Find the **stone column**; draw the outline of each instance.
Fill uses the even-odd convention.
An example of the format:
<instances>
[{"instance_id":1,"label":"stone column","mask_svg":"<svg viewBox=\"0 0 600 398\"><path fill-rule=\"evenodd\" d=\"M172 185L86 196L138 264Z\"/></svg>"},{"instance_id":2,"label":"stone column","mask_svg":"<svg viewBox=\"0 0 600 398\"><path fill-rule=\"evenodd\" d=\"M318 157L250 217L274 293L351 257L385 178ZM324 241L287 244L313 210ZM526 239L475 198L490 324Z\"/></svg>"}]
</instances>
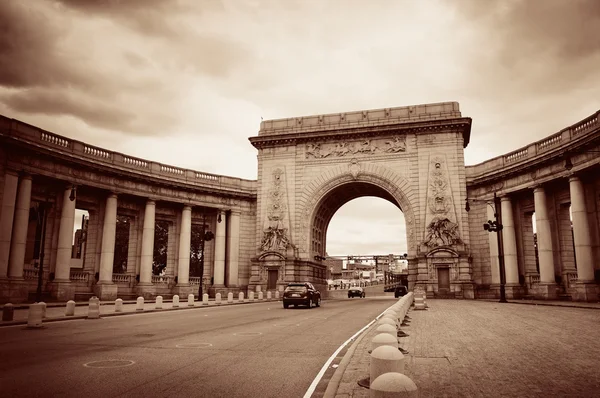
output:
<instances>
[{"instance_id":1,"label":"stone column","mask_svg":"<svg viewBox=\"0 0 600 398\"><path fill-rule=\"evenodd\" d=\"M64 190L62 201L62 207L59 226L55 272L55 277L52 287L52 296L60 301L69 300L73 299L74 295L74 289L70 282L70 265L72 254L72 249L74 229L74 223L76 204L76 199L70 200L72 189L71 185Z\"/></svg>"},{"instance_id":2,"label":"stone column","mask_svg":"<svg viewBox=\"0 0 600 398\"><path fill-rule=\"evenodd\" d=\"M224 210L218 210L217 220L221 217L221 221L216 223L215 239L214 270L214 283L213 287L217 288L224 287L225 264L226 248L226 231L227 217Z\"/></svg>"},{"instance_id":3,"label":"stone column","mask_svg":"<svg viewBox=\"0 0 600 398\"><path fill-rule=\"evenodd\" d=\"M74 227L74 221L76 205L76 200L71 201L70 199L72 187L68 187L64 192L63 196L59 230L57 253L55 275L55 280L58 282L70 282L70 262L72 255L72 250Z\"/></svg>"},{"instance_id":4,"label":"stone column","mask_svg":"<svg viewBox=\"0 0 600 398\"><path fill-rule=\"evenodd\" d=\"M240 234L240 220L241 212L236 210L231 212L228 225L228 251L229 269L227 285L229 287L237 287L239 282L238 276L239 266L239 256Z\"/></svg>"},{"instance_id":5,"label":"stone column","mask_svg":"<svg viewBox=\"0 0 600 398\"><path fill-rule=\"evenodd\" d=\"M576 262L577 270L577 286L578 300L584 301L597 300L597 295L594 274L594 263L589 221L586 206L585 192L581 180L576 176L571 176L569 179L571 202L571 210Z\"/></svg>"},{"instance_id":6,"label":"stone column","mask_svg":"<svg viewBox=\"0 0 600 398\"><path fill-rule=\"evenodd\" d=\"M509 196L503 196L501 199L501 210L503 230L502 231L504 257L506 281L506 292L508 298L516 298L518 295L519 279L519 275L517 253L517 245L513 210L511 200Z\"/></svg>"},{"instance_id":7,"label":"stone column","mask_svg":"<svg viewBox=\"0 0 600 398\"><path fill-rule=\"evenodd\" d=\"M539 266L540 270L540 281L539 292L543 298L552 299L557 297L555 278L553 253L552 234L548 212L546 194L543 187L539 186L534 189L534 195L537 241Z\"/></svg>"},{"instance_id":8,"label":"stone column","mask_svg":"<svg viewBox=\"0 0 600 398\"><path fill-rule=\"evenodd\" d=\"M140 263L140 284L151 284L152 269L154 244L155 222L155 213L156 203L152 200L148 200L146 204L144 217L142 237L142 247Z\"/></svg>"},{"instance_id":9,"label":"stone column","mask_svg":"<svg viewBox=\"0 0 600 398\"><path fill-rule=\"evenodd\" d=\"M15 211L15 203L17 194L18 182L18 175L10 171L6 171L5 176L2 199L2 206L0 210L0 279L8 277L8 269L11 241L14 215Z\"/></svg>"},{"instance_id":10,"label":"stone column","mask_svg":"<svg viewBox=\"0 0 600 398\"><path fill-rule=\"evenodd\" d=\"M106 200L104 221L103 225L99 276L99 280L94 289L96 296L103 300L115 300L117 297L117 285L113 283L112 279L113 269L116 234L117 206L118 208L117 198L117 194L111 193Z\"/></svg>"},{"instance_id":11,"label":"stone column","mask_svg":"<svg viewBox=\"0 0 600 398\"><path fill-rule=\"evenodd\" d=\"M18 186L14 216L12 234L12 238L10 246L10 252L8 272L9 277L15 279L23 279L23 270L30 211L31 198L32 178L28 175L22 175Z\"/></svg>"},{"instance_id":12,"label":"stone column","mask_svg":"<svg viewBox=\"0 0 600 398\"><path fill-rule=\"evenodd\" d=\"M488 239L490 250L491 284L496 286L494 287L499 289L500 282L500 277L499 262L498 255L499 255L497 238L496 233L492 232L488 232ZM494 210L494 205L493 201L486 202L487 214L487 220L495 221Z\"/></svg>"},{"instance_id":13,"label":"stone column","mask_svg":"<svg viewBox=\"0 0 600 398\"><path fill-rule=\"evenodd\" d=\"M181 217L181 224L179 238L179 249L177 285L177 294L183 296L192 293L192 289L189 284L190 250L191 238L191 218L192 210L191 206L183 206Z\"/></svg>"}]
</instances>

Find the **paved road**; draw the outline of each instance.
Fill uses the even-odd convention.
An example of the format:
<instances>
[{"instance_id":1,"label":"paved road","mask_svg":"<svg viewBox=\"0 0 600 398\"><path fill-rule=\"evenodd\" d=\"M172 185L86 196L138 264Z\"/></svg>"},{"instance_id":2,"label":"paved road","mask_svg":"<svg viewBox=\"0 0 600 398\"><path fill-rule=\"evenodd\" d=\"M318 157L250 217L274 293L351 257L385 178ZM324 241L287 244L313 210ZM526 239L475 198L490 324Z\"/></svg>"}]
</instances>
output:
<instances>
[{"instance_id":1,"label":"paved road","mask_svg":"<svg viewBox=\"0 0 600 398\"><path fill-rule=\"evenodd\" d=\"M395 301L392 297L325 301L320 309L295 308L284 310L280 302L151 313L130 316L48 323L43 330L29 330L22 326L0 328L0 382L3 396L18 397L48 396L75 397L283 397L302 397L325 362L341 344Z\"/></svg>"}]
</instances>

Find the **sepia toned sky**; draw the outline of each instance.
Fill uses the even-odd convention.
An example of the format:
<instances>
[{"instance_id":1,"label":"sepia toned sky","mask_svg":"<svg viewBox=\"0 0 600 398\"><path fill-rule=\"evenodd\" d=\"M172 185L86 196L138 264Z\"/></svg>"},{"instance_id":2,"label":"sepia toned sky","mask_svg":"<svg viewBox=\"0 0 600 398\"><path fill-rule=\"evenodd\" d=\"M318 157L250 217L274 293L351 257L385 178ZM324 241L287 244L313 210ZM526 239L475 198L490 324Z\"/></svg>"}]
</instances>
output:
<instances>
[{"instance_id":1,"label":"sepia toned sky","mask_svg":"<svg viewBox=\"0 0 600 398\"><path fill-rule=\"evenodd\" d=\"M256 151L246 139L258 133L259 120L457 100L464 116L473 117L471 142L464 154L469 165L506 153L552 134L600 109L600 2L596 0L426 0L126 0L0 0L0 113L93 145L181 167L250 179L256 179ZM399 211L383 200L365 198L351 202L338 212L329 227L328 254L371 254L402 253L406 251L404 219Z\"/></svg>"}]
</instances>

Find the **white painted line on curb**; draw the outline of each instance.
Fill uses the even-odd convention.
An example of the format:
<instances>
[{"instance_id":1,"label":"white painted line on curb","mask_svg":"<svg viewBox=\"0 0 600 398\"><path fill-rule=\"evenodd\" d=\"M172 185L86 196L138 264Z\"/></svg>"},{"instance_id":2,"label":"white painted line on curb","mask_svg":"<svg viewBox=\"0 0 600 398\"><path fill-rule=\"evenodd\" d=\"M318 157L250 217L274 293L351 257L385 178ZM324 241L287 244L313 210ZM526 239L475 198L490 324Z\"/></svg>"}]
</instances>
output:
<instances>
[{"instance_id":1,"label":"white painted line on curb","mask_svg":"<svg viewBox=\"0 0 600 398\"><path fill-rule=\"evenodd\" d=\"M310 398L314 392L318 384L331 363L337 355L346 345L352 341L365 330L368 328L382 316L387 309L386 309L373 320L357 332L340 346L336 350L330 357L323 366L307 390L303 397L304 398Z\"/></svg>"}]
</instances>

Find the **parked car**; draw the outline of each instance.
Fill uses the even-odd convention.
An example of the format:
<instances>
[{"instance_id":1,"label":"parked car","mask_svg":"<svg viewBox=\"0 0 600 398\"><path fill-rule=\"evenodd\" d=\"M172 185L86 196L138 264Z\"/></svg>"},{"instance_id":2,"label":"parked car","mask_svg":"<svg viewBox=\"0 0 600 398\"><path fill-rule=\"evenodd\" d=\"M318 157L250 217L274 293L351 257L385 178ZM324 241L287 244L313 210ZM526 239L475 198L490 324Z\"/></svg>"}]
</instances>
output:
<instances>
[{"instance_id":1,"label":"parked car","mask_svg":"<svg viewBox=\"0 0 600 398\"><path fill-rule=\"evenodd\" d=\"M407 290L406 286L401 285L401 286L396 287L394 293L395 298L397 298L406 295L408 292L408 288Z\"/></svg>"},{"instance_id":2,"label":"parked car","mask_svg":"<svg viewBox=\"0 0 600 398\"><path fill-rule=\"evenodd\" d=\"M348 298L358 297L363 298L366 296L366 295L363 288L361 287L351 287L348 291Z\"/></svg>"},{"instance_id":3,"label":"parked car","mask_svg":"<svg viewBox=\"0 0 600 398\"><path fill-rule=\"evenodd\" d=\"M308 306L310 309L313 305L320 308L321 302L321 294L311 283L305 282L301 282L299 283L288 283L284 291L282 299L284 308L288 308L290 304L295 306L302 305Z\"/></svg>"}]
</instances>

